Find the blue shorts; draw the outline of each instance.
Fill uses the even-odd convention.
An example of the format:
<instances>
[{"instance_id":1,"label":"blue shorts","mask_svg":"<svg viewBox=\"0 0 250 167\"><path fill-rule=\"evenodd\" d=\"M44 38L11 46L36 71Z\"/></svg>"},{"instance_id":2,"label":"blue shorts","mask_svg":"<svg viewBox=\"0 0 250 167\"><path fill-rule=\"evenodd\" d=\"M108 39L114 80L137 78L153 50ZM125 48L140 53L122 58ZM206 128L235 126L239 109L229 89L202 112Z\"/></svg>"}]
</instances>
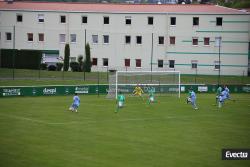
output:
<instances>
[{"instance_id":1,"label":"blue shorts","mask_svg":"<svg viewBox=\"0 0 250 167\"><path fill-rule=\"evenodd\" d=\"M76 103L73 103L71 106L72 108L77 109L78 108L80 104Z\"/></svg>"}]
</instances>

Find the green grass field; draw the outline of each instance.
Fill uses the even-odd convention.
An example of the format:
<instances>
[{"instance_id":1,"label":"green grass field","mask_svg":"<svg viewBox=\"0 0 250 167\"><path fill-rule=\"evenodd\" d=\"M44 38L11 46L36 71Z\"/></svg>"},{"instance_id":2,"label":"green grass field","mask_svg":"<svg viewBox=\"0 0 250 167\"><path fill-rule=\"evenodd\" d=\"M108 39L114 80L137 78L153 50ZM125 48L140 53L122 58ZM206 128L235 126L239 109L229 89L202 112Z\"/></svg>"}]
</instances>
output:
<instances>
[{"instance_id":1,"label":"green grass field","mask_svg":"<svg viewBox=\"0 0 250 167\"><path fill-rule=\"evenodd\" d=\"M127 98L125 108L121 109L119 113L114 113L115 109L115 101L106 99L102 96L98 97L93 95L81 96L81 105L77 113L72 113L67 110L72 101L72 96L15 97L5 98L0 98L0 166L5 167L114 167L197 167L219 167L223 166L228 167L250 167L250 161L245 160L229 161L221 160L221 148L250 148L250 94L233 94L232 96L237 101L227 101L224 107L219 110L215 105L214 94L198 94L197 103L200 110L193 110L190 105L185 104L185 94L180 99L173 97L158 97L158 102L154 104L150 105L138 98Z\"/></svg>"}]
</instances>

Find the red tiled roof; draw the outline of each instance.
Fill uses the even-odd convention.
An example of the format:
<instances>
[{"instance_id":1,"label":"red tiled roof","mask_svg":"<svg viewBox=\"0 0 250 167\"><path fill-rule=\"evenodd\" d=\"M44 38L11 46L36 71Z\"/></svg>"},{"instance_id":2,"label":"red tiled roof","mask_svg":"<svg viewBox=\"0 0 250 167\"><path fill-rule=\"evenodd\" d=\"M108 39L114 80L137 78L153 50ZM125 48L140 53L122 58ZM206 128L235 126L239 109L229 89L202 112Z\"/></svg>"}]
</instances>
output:
<instances>
[{"instance_id":1,"label":"red tiled roof","mask_svg":"<svg viewBox=\"0 0 250 167\"><path fill-rule=\"evenodd\" d=\"M14 2L10 4L4 2L0 2L0 10L29 10L38 11L36 10L43 11L67 11L74 12L72 11L83 12L96 12L119 13L182 13L217 14L245 14L247 13L234 9L232 9L214 5L191 4L181 5L182 4L166 5L162 4L162 5L137 4L96 4L76 3L54 2Z\"/></svg>"}]
</instances>

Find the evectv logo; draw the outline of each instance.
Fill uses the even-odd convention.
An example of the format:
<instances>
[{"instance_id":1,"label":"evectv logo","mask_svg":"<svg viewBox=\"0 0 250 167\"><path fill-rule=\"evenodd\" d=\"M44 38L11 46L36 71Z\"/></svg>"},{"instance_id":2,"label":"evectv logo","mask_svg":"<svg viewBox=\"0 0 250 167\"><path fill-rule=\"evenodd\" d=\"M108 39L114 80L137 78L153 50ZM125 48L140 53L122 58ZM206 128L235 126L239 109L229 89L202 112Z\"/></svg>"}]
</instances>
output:
<instances>
[{"instance_id":1,"label":"evectv logo","mask_svg":"<svg viewBox=\"0 0 250 167\"><path fill-rule=\"evenodd\" d=\"M250 155L250 149L222 149L222 160L250 160L249 153Z\"/></svg>"}]
</instances>

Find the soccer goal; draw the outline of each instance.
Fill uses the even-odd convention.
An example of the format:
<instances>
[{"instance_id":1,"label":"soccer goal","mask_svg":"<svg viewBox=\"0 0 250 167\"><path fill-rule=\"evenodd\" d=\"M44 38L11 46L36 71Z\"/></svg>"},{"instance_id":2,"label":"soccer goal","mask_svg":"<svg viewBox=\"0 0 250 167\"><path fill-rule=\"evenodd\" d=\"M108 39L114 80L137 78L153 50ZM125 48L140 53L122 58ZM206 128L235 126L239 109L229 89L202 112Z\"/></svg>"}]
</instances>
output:
<instances>
[{"instance_id":1,"label":"soccer goal","mask_svg":"<svg viewBox=\"0 0 250 167\"><path fill-rule=\"evenodd\" d=\"M117 98L118 93L121 92L124 94L128 94L132 95L133 91L136 86L140 86L143 90L146 95L148 91L148 90L153 88L154 89L156 94L159 95L173 95L180 98L180 72L178 71L118 71L111 73L109 76L109 87L107 97L110 98Z\"/></svg>"}]
</instances>

